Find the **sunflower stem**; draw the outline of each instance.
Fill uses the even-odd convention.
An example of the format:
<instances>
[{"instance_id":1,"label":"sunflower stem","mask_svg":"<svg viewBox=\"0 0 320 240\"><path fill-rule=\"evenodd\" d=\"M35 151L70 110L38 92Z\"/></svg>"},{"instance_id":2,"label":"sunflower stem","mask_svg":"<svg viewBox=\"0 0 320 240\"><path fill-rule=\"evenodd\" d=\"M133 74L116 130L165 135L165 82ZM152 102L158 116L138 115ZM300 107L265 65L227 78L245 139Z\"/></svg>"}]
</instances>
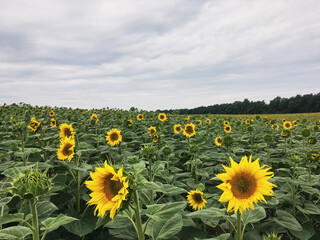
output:
<instances>
[{"instance_id":1,"label":"sunflower stem","mask_svg":"<svg viewBox=\"0 0 320 240\"><path fill-rule=\"evenodd\" d=\"M138 196L137 190L135 190L133 194L134 195L134 199L135 205L136 205L134 211L135 209L135 216L137 231L137 235L139 240L145 240L145 237L143 231L141 218L140 211L139 197Z\"/></svg>"},{"instance_id":2,"label":"sunflower stem","mask_svg":"<svg viewBox=\"0 0 320 240\"><path fill-rule=\"evenodd\" d=\"M37 208L36 206L37 202L35 198L31 198L33 199L29 200L30 208L32 214L32 218L33 234L33 240L39 240L39 226L38 219Z\"/></svg>"},{"instance_id":3,"label":"sunflower stem","mask_svg":"<svg viewBox=\"0 0 320 240\"><path fill-rule=\"evenodd\" d=\"M237 213L237 240L242 240L242 236L241 225L241 214L238 210Z\"/></svg>"}]
</instances>

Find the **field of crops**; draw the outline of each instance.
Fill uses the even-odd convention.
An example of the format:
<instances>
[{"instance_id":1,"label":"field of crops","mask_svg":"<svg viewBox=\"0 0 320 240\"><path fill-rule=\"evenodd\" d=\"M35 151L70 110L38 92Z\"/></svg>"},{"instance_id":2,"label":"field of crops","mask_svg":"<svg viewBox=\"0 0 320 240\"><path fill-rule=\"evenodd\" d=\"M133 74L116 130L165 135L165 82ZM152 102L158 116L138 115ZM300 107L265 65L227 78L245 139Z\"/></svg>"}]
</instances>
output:
<instances>
[{"instance_id":1,"label":"field of crops","mask_svg":"<svg viewBox=\"0 0 320 240\"><path fill-rule=\"evenodd\" d=\"M67 239L140 239L174 239L179 240L198 239L250 239L254 240L265 239L320 239L320 171L319 114L301 114L296 118L282 116L240 116L194 115L188 116L150 112L122 111L114 109L87 110L81 109L39 107L12 104L0 107L0 239Z\"/></svg>"}]
</instances>

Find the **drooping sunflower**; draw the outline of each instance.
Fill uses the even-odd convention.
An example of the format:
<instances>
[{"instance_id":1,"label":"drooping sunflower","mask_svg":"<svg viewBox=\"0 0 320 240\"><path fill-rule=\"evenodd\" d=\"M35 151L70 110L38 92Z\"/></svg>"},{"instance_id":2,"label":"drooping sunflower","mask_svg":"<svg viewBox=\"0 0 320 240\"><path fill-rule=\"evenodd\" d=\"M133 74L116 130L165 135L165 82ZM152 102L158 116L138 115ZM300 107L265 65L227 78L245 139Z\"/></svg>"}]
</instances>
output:
<instances>
[{"instance_id":1,"label":"drooping sunflower","mask_svg":"<svg viewBox=\"0 0 320 240\"><path fill-rule=\"evenodd\" d=\"M224 121L224 125L227 126L229 125L229 121Z\"/></svg>"},{"instance_id":2,"label":"drooping sunflower","mask_svg":"<svg viewBox=\"0 0 320 240\"><path fill-rule=\"evenodd\" d=\"M53 117L50 122L50 126L52 127L56 127L56 121Z\"/></svg>"},{"instance_id":3,"label":"drooping sunflower","mask_svg":"<svg viewBox=\"0 0 320 240\"><path fill-rule=\"evenodd\" d=\"M191 207L195 210L200 210L204 208L207 201L204 199L203 194L204 193L197 189L189 192L188 193L187 199Z\"/></svg>"},{"instance_id":4,"label":"drooping sunflower","mask_svg":"<svg viewBox=\"0 0 320 240\"><path fill-rule=\"evenodd\" d=\"M53 117L55 114L53 110L52 110L49 112L49 116Z\"/></svg>"},{"instance_id":5,"label":"drooping sunflower","mask_svg":"<svg viewBox=\"0 0 320 240\"><path fill-rule=\"evenodd\" d=\"M179 133L182 129L180 124L176 124L175 126L174 124L174 132L175 134Z\"/></svg>"},{"instance_id":6,"label":"drooping sunflower","mask_svg":"<svg viewBox=\"0 0 320 240\"><path fill-rule=\"evenodd\" d=\"M292 127L292 123L289 121L287 121L283 123L284 130L285 129L286 129L290 130Z\"/></svg>"},{"instance_id":7,"label":"drooping sunflower","mask_svg":"<svg viewBox=\"0 0 320 240\"><path fill-rule=\"evenodd\" d=\"M235 211L235 214L238 210L242 214L244 210L249 208L254 209L253 203L257 203L260 201L266 202L264 196L272 196L273 192L272 188L277 186L267 181L274 175L273 172L269 172L270 168L265 168L265 166L260 166L258 158L253 163L251 155L248 162L247 155L241 159L239 164L235 162L230 158L231 163L231 167L227 167L223 165L226 172L216 176L224 182L216 187L224 191L221 196L219 200L221 202L229 202L227 212Z\"/></svg>"},{"instance_id":8,"label":"drooping sunflower","mask_svg":"<svg viewBox=\"0 0 320 240\"><path fill-rule=\"evenodd\" d=\"M227 133L230 133L231 131L231 127L232 126L228 125L224 127L224 131Z\"/></svg>"},{"instance_id":9,"label":"drooping sunflower","mask_svg":"<svg viewBox=\"0 0 320 240\"><path fill-rule=\"evenodd\" d=\"M291 134L289 130L286 129L281 132L281 136L286 138L290 136L290 134Z\"/></svg>"},{"instance_id":10,"label":"drooping sunflower","mask_svg":"<svg viewBox=\"0 0 320 240\"><path fill-rule=\"evenodd\" d=\"M222 139L219 135L219 137L216 137L215 140L215 145L217 146L221 146L222 144Z\"/></svg>"},{"instance_id":11,"label":"drooping sunflower","mask_svg":"<svg viewBox=\"0 0 320 240\"><path fill-rule=\"evenodd\" d=\"M195 129L195 125L191 123L184 126L186 127L183 129L183 135L184 135L188 138L189 138L195 135L196 133Z\"/></svg>"},{"instance_id":12,"label":"drooping sunflower","mask_svg":"<svg viewBox=\"0 0 320 240\"><path fill-rule=\"evenodd\" d=\"M73 137L75 136L75 132L73 128L72 129L72 125L69 125L65 123L64 123L59 126L60 131L59 134L60 138L66 138L66 137L68 138Z\"/></svg>"},{"instance_id":13,"label":"drooping sunflower","mask_svg":"<svg viewBox=\"0 0 320 240\"><path fill-rule=\"evenodd\" d=\"M94 215L98 211L97 216L103 218L108 210L110 212L110 218L113 219L116 213L121 207L122 201L126 201L126 195L128 194L128 190L129 184L126 177L123 177L123 168L119 169L117 173L115 171L113 167L108 165L105 160L104 168L98 167L95 168L95 172L90 174L92 180L85 181L86 186L93 192L89 194L91 198L87 203L89 205L96 205Z\"/></svg>"},{"instance_id":14,"label":"drooping sunflower","mask_svg":"<svg viewBox=\"0 0 320 240\"><path fill-rule=\"evenodd\" d=\"M159 141L159 135L158 134L154 134L153 137L153 142L156 143Z\"/></svg>"},{"instance_id":15,"label":"drooping sunflower","mask_svg":"<svg viewBox=\"0 0 320 240\"><path fill-rule=\"evenodd\" d=\"M148 134L151 135L155 133L156 132L156 128L152 126L149 128Z\"/></svg>"},{"instance_id":16,"label":"drooping sunflower","mask_svg":"<svg viewBox=\"0 0 320 240\"><path fill-rule=\"evenodd\" d=\"M168 119L165 113L161 113L158 115L158 119L163 122L168 120Z\"/></svg>"},{"instance_id":17,"label":"drooping sunflower","mask_svg":"<svg viewBox=\"0 0 320 240\"><path fill-rule=\"evenodd\" d=\"M201 120L197 120L197 123L200 125L202 125L202 121Z\"/></svg>"},{"instance_id":18,"label":"drooping sunflower","mask_svg":"<svg viewBox=\"0 0 320 240\"><path fill-rule=\"evenodd\" d=\"M72 159L74 155L75 140L74 139L70 137L67 137L60 140L60 143L61 141L60 147L57 152L57 156L59 160L67 160L70 162Z\"/></svg>"},{"instance_id":19,"label":"drooping sunflower","mask_svg":"<svg viewBox=\"0 0 320 240\"><path fill-rule=\"evenodd\" d=\"M138 114L137 116L137 120L140 121L144 119L144 116L142 114Z\"/></svg>"},{"instance_id":20,"label":"drooping sunflower","mask_svg":"<svg viewBox=\"0 0 320 240\"><path fill-rule=\"evenodd\" d=\"M206 119L206 121L204 121L208 124L211 124L211 120L210 119Z\"/></svg>"},{"instance_id":21,"label":"drooping sunflower","mask_svg":"<svg viewBox=\"0 0 320 240\"><path fill-rule=\"evenodd\" d=\"M107 133L106 140L107 140L109 145L112 146L114 146L118 144L122 141L122 136L120 134L121 131L117 129L113 129L108 132Z\"/></svg>"}]
</instances>

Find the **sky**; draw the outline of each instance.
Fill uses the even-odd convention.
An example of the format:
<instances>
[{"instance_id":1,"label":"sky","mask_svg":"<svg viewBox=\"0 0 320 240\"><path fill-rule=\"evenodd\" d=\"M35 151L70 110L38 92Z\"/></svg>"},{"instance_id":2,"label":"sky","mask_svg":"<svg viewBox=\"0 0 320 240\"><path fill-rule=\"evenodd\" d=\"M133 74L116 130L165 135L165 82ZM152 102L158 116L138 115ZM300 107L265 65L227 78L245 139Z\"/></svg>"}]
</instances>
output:
<instances>
[{"instance_id":1,"label":"sky","mask_svg":"<svg viewBox=\"0 0 320 240\"><path fill-rule=\"evenodd\" d=\"M147 110L188 108L241 101L246 98L252 101L269 101L278 96L285 97L320 92L320 0L261 0L257 1L231 0L194 1L190 0L92 0L0 0L0 104L23 103L35 105L61 106L77 108L101 108L105 107L127 109L131 107Z\"/></svg>"}]
</instances>

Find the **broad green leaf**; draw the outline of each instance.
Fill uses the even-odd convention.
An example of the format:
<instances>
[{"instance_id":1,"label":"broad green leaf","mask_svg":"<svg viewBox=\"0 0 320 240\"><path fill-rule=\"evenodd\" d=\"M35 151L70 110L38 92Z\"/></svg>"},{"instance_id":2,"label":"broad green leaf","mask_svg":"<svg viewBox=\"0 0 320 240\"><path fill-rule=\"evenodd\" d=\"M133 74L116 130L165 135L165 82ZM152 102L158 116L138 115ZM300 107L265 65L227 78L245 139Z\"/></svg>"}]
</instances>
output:
<instances>
[{"instance_id":1,"label":"broad green leaf","mask_svg":"<svg viewBox=\"0 0 320 240\"><path fill-rule=\"evenodd\" d=\"M288 229L298 231L302 231L302 228L299 222L289 213L282 210L276 210L277 217L273 219L276 223L282 226L287 228Z\"/></svg>"},{"instance_id":2,"label":"broad green leaf","mask_svg":"<svg viewBox=\"0 0 320 240\"><path fill-rule=\"evenodd\" d=\"M11 227L10 227L0 230L0 239L11 240L19 240L23 239L27 236L31 234L32 234L32 230L30 228L22 226L13 226Z\"/></svg>"},{"instance_id":3,"label":"broad green leaf","mask_svg":"<svg viewBox=\"0 0 320 240\"><path fill-rule=\"evenodd\" d=\"M5 205L11 201L12 199L12 197L3 197L5 198L1 198L0 201L0 207L1 207Z\"/></svg>"},{"instance_id":4,"label":"broad green leaf","mask_svg":"<svg viewBox=\"0 0 320 240\"><path fill-rule=\"evenodd\" d=\"M183 224L182 217L180 213L178 213L172 217L168 220L162 220L158 221L154 219L152 223L151 222L149 223L152 228L152 238L155 240L165 239L169 239L179 233L182 228Z\"/></svg>"},{"instance_id":5,"label":"broad green leaf","mask_svg":"<svg viewBox=\"0 0 320 240\"><path fill-rule=\"evenodd\" d=\"M296 206L298 210L302 212L302 213L309 214L318 215L320 214L320 210L319 207L316 206L311 203L305 203L303 209L302 207L298 205Z\"/></svg>"},{"instance_id":6,"label":"broad green leaf","mask_svg":"<svg viewBox=\"0 0 320 240\"><path fill-rule=\"evenodd\" d=\"M315 233L315 229L314 225L310 222L307 222L307 223L302 224L302 229L304 230L300 231L290 230L290 231L293 235L299 239L307 240L311 238Z\"/></svg>"},{"instance_id":7,"label":"broad green leaf","mask_svg":"<svg viewBox=\"0 0 320 240\"><path fill-rule=\"evenodd\" d=\"M23 222L24 220L24 214L22 213L16 213L14 214L6 214L2 216L0 216L0 225L1 225L14 222Z\"/></svg>"},{"instance_id":8,"label":"broad green leaf","mask_svg":"<svg viewBox=\"0 0 320 240\"><path fill-rule=\"evenodd\" d=\"M46 230L51 231L56 229L61 226L69 223L78 219L71 217L61 214L60 214L56 217L52 217L48 218L41 222L42 226L43 225L45 226L40 229L42 230Z\"/></svg>"},{"instance_id":9,"label":"broad green leaf","mask_svg":"<svg viewBox=\"0 0 320 240\"><path fill-rule=\"evenodd\" d=\"M186 201L181 201L183 202L176 202L163 204L159 204L147 205L147 213L146 215L151 218L157 220L164 220L168 219L185 208L187 203Z\"/></svg>"},{"instance_id":10,"label":"broad green leaf","mask_svg":"<svg viewBox=\"0 0 320 240\"><path fill-rule=\"evenodd\" d=\"M221 219L227 216L224 209L214 208L216 207L209 207L211 208L206 208L199 210L193 212L186 215L188 217L195 218L199 218L203 220L212 219L214 218Z\"/></svg>"},{"instance_id":11,"label":"broad green leaf","mask_svg":"<svg viewBox=\"0 0 320 240\"><path fill-rule=\"evenodd\" d=\"M266 217L266 213L264 208L260 206L256 206L255 209L252 210L252 209L244 211L242 215L242 220L244 224L253 223L258 222Z\"/></svg>"},{"instance_id":12,"label":"broad green leaf","mask_svg":"<svg viewBox=\"0 0 320 240\"><path fill-rule=\"evenodd\" d=\"M224 233L226 234L222 234L216 237L212 238L207 238L203 239L195 238L195 240L226 240L230 237L230 233Z\"/></svg>"}]
</instances>

